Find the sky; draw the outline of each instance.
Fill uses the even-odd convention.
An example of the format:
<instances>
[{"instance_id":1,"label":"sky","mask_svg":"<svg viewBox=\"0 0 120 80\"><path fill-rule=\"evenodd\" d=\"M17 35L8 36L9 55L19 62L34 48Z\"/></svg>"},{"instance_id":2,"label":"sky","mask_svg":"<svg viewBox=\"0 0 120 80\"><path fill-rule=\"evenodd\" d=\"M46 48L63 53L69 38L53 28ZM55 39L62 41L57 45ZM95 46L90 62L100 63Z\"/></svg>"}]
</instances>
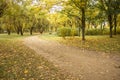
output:
<instances>
[{"instance_id":1,"label":"sky","mask_svg":"<svg viewBox=\"0 0 120 80\"><path fill-rule=\"evenodd\" d=\"M55 11L60 11L64 8L62 6L54 5L50 10L50 12L51 14L57 12Z\"/></svg>"},{"instance_id":2,"label":"sky","mask_svg":"<svg viewBox=\"0 0 120 80\"><path fill-rule=\"evenodd\" d=\"M51 9L50 10L50 14L54 14L56 11L60 11L64 8L62 6L58 5L53 5ZM33 5L34 5L38 4L37 0L33 0Z\"/></svg>"}]
</instances>

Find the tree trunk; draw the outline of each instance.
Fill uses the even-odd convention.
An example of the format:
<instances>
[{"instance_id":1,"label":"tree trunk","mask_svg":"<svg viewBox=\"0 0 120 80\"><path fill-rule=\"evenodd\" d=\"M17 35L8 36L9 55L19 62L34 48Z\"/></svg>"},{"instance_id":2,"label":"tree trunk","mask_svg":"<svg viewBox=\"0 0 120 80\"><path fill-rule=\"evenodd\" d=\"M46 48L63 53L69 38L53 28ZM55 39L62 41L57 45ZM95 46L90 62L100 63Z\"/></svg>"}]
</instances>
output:
<instances>
[{"instance_id":1,"label":"tree trunk","mask_svg":"<svg viewBox=\"0 0 120 80\"><path fill-rule=\"evenodd\" d=\"M79 25L78 37L79 36L80 38L80 30L81 30Z\"/></svg>"},{"instance_id":2,"label":"tree trunk","mask_svg":"<svg viewBox=\"0 0 120 80\"><path fill-rule=\"evenodd\" d=\"M16 29L18 36L20 31L19 28L20 27L17 27L17 31Z\"/></svg>"},{"instance_id":3,"label":"tree trunk","mask_svg":"<svg viewBox=\"0 0 120 80\"><path fill-rule=\"evenodd\" d=\"M101 29L101 33L103 36L103 23L101 21L100 25Z\"/></svg>"},{"instance_id":4,"label":"tree trunk","mask_svg":"<svg viewBox=\"0 0 120 80\"><path fill-rule=\"evenodd\" d=\"M85 38L85 9L83 8L81 9L82 13L82 39L84 42Z\"/></svg>"},{"instance_id":5,"label":"tree trunk","mask_svg":"<svg viewBox=\"0 0 120 80\"><path fill-rule=\"evenodd\" d=\"M116 35L116 31L117 23L117 15L115 13L114 18L114 35Z\"/></svg>"},{"instance_id":6,"label":"tree trunk","mask_svg":"<svg viewBox=\"0 0 120 80\"><path fill-rule=\"evenodd\" d=\"M17 34L19 35L19 30L17 30Z\"/></svg>"},{"instance_id":7,"label":"tree trunk","mask_svg":"<svg viewBox=\"0 0 120 80\"><path fill-rule=\"evenodd\" d=\"M23 35L23 31L21 26L20 28L20 33L22 37Z\"/></svg>"},{"instance_id":8,"label":"tree trunk","mask_svg":"<svg viewBox=\"0 0 120 80\"><path fill-rule=\"evenodd\" d=\"M21 36L23 36L23 31L21 29Z\"/></svg>"},{"instance_id":9,"label":"tree trunk","mask_svg":"<svg viewBox=\"0 0 120 80\"><path fill-rule=\"evenodd\" d=\"M43 34L43 30L44 31L42 27L40 30L40 34Z\"/></svg>"},{"instance_id":10,"label":"tree trunk","mask_svg":"<svg viewBox=\"0 0 120 80\"><path fill-rule=\"evenodd\" d=\"M30 35L32 35L33 27L31 27L30 30Z\"/></svg>"},{"instance_id":11,"label":"tree trunk","mask_svg":"<svg viewBox=\"0 0 120 80\"><path fill-rule=\"evenodd\" d=\"M21 34L23 37L23 31L21 29Z\"/></svg>"},{"instance_id":12,"label":"tree trunk","mask_svg":"<svg viewBox=\"0 0 120 80\"><path fill-rule=\"evenodd\" d=\"M12 34L11 33L10 29L7 29L7 30L8 35Z\"/></svg>"},{"instance_id":13,"label":"tree trunk","mask_svg":"<svg viewBox=\"0 0 120 80\"><path fill-rule=\"evenodd\" d=\"M112 15L110 14L109 13L108 18L110 29L110 38L114 37L112 35L112 27L113 29L112 20Z\"/></svg>"}]
</instances>

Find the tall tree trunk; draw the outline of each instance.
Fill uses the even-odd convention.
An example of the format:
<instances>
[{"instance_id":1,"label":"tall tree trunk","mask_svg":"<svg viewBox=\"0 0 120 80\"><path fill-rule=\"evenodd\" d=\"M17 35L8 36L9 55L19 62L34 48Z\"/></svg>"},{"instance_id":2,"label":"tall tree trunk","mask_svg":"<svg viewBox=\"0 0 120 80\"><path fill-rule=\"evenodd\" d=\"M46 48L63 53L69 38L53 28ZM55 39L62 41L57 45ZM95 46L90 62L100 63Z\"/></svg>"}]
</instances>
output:
<instances>
[{"instance_id":1,"label":"tall tree trunk","mask_svg":"<svg viewBox=\"0 0 120 80\"><path fill-rule=\"evenodd\" d=\"M84 42L85 38L85 9L83 8L81 9L82 13L82 39Z\"/></svg>"},{"instance_id":2,"label":"tall tree trunk","mask_svg":"<svg viewBox=\"0 0 120 80\"><path fill-rule=\"evenodd\" d=\"M23 31L21 25L20 27L20 33L22 37L23 35Z\"/></svg>"},{"instance_id":3,"label":"tall tree trunk","mask_svg":"<svg viewBox=\"0 0 120 80\"><path fill-rule=\"evenodd\" d=\"M116 35L116 31L117 23L117 15L115 13L114 18L114 35Z\"/></svg>"},{"instance_id":4,"label":"tall tree trunk","mask_svg":"<svg viewBox=\"0 0 120 80\"><path fill-rule=\"evenodd\" d=\"M23 31L22 30L20 31L22 36L23 36Z\"/></svg>"},{"instance_id":5,"label":"tall tree trunk","mask_svg":"<svg viewBox=\"0 0 120 80\"><path fill-rule=\"evenodd\" d=\"M17 34L18 34L18 36L20 31L18 26L17 25L14 27Z\"/></svg>"},{"instance_id":6,"label":"tall tree trunk","mask_svg":"<svg viewBox=\"0 0 120 80\"><path fill-rule=\"evenodd\" d=\"M101 31L102 36L103 34L103 23L101 21L100 25Z\"/></svg>"},{"instance_id":7,"label":"tall tree trunk","mask_svg":"<svg viewBox=\"0 0 120 80\"><path fill-rule=\"evenodd\" d=\"M7 29L7 30L8 35L12 34L11 33L10 29Z\"/></svg>"},{"instance_id":8,"label":"tall tree trunk","mask_svg":"<svg viewBox=\"0 0 120 80\"><path fill-rule=\"evenodd\" d=\"M33 27L31 27L30 30L30 35L32 35Z\"/></svg>"},{"instance_id":9,"label":"tall tree trunk","mask_svg":"<svg viewBox=\"0 0 120 80\"><path fill-rule=\"evenodd\" d=\"M110 14L109 13L108 18L110 29L110 38L114 37L112 35L113 24L112 23L112 15Z\"/></svg>"},{"instance_id":10,"label":"tall tree trunk","mask_svg":"<svg viewBox=\"0 0 120 80\"><path fill-rule=\"evenodd\" d=\"M17 29L17 33L19 36L20 31L18 26Z\"/></svg>"},{"instance_id":11,"label":"tall tree trunk","mask_svg":"<svg viewBox=\"0 0 120 80\"><path fill-rule=\"evenodd\" d=\"M81 29L79 25L78 35L80 38L80 31Z\"/></svg>"},{"instance_id":12,"label":"tall tree trunk","mask_svg":"<svg viewBox=\"0 0 120 80\"><path fill-rule=\"evenodd\" d=\"M19 20L19 24L18 31L20 32L21 36L23 36L23 32L22 27L20 23L20 22Z\"/></svg>"}]
</instances>

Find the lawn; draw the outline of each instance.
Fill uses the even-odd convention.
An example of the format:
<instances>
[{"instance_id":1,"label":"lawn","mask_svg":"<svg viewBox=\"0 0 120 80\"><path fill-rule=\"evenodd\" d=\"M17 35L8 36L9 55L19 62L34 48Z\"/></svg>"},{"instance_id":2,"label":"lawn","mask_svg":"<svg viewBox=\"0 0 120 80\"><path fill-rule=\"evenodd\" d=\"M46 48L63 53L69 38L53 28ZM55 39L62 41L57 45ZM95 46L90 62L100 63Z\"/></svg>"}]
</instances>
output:
<instances>
[{"instance_id":1,"label":"lawn","mask_svg":"<svg viewBox=\"0 0 120 80\"><path fill-rule=\"evenodd\" d=\"M32 35L28 34L30 33L25 33L23 36L19 35L15 34L17 33L13 33L10 35L4 34L0 34L0 40L3 40L1 39L6 40L10 40L13 39L11 40L21 39ZM37 35L35 34L31 36Z\"/></svg>"},{"instance_id":2,"label":"lawn","mask_svg":"<svg viewBox=\"0 0 120 80\"><path fill-rule=\"evenodd\" d=\"M4 34L0 35L0 80L63 80L71 78L65 74L60 70L53 65L53 64L42 57L38 54L37 54L32 50L25 46L24 45L22 41L20 40L22 39L28 36L28 35L22 37L14 34L9 36Z\"/></svg>"},{"instance_id":3,"label":"lawn","mask_svg":"<svg viewBox=\"0 0 120 80\"><path fill-rule=\"evenodd\" d=\"M72 37L66 37L66 39L64 39L61 37L55 36L57 35L52 35L44 34L43 36L39 36L42 38L48 40L52 40L57 41L63 44L70 46L79 47L81 49L85 49L89 50L100 51L110 53L120 53L120 35L114 36L113 38L109 38L109 36L107 35L93 36L86 36L86 41L82 41L81 37L76 37L78 36Z\"/></svg>"}]
</instances>

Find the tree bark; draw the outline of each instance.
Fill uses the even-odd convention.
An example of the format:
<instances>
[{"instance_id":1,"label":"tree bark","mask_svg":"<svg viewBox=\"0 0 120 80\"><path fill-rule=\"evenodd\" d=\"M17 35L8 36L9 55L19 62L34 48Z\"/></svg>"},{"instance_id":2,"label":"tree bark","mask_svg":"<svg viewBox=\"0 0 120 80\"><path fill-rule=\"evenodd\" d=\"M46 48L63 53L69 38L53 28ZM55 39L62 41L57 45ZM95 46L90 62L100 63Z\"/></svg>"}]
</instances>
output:
<instances>
[{"instance_id":1,"label":"tree bark","mask_svg":"<svg viewBox=\"0 0 120 80\"><path fill-rule=\"evenodd\" d=\"M100 23L101 35L103 35L103 23L102 22Z\"/></svg>"},{"instance_id":2,"label":"tree bark","mask_svg":"<svg viewBox=\"0 0 120 80\"><path fill-rule=\"evenodd\" d=\"M7 30L8 35L12 34L11 33L10 29L7 29Z\"/></svg>"},{"instance_id":3,"label":"tree bark","mask_svg":"<svg viewBox=\"0 0 120 80\"><path fill-rule=\"evenodd\" d=\"M23 35L23 31L21 25L20 27L20 33L22 37Z\"/></svg>"},{"instance_id":4,"label":"tree bark","mask_svg":"<svg viewBox=\"0 0 120 80\"><path fill-rule=\"evenodd\" d=\"M18 27L17 32L18 36L20 31Z\"/></svg>"},{"instance_id":5,"label":"tree bark","mask_svg":"<svg viewBox=\"0 0 120 80\"><path fill-rule=\"evenodd\" d=\"M116 33L117 21L117 15L115 13L114 18L114 35L118 34Z\"/></svg>"},{"instance_id":6,"label":"tree bark","mask_svg":"<svg viewBox=\"0 0 120 80\"><path fill-rule=\"evenodd\" d=\"M82 39L84 42L85 38L85 9L83 8L81 9L82 13Z\"/></svg>"},{"instance_id":7,"label":"tree bark","mask_svg":"<svg viewBox=\"0 0 120 80\"><path fill-rule=\"evenodd\" d=\"M30 35L32 35L33 27L31 27L30 30Z\"/></svg>"},{"instance_id":8,"label":"tree bark","mask_svg":"<svg viewBox=\"0 0 120 80\"><path fill-rule=\"evenodd\" d=\"M113 27L112 20L112 15L110 14L109 13L108 18L110 29L110 38L114 37L111 35L113 34L112 31Z\"/></svg>"}]
</instances>

